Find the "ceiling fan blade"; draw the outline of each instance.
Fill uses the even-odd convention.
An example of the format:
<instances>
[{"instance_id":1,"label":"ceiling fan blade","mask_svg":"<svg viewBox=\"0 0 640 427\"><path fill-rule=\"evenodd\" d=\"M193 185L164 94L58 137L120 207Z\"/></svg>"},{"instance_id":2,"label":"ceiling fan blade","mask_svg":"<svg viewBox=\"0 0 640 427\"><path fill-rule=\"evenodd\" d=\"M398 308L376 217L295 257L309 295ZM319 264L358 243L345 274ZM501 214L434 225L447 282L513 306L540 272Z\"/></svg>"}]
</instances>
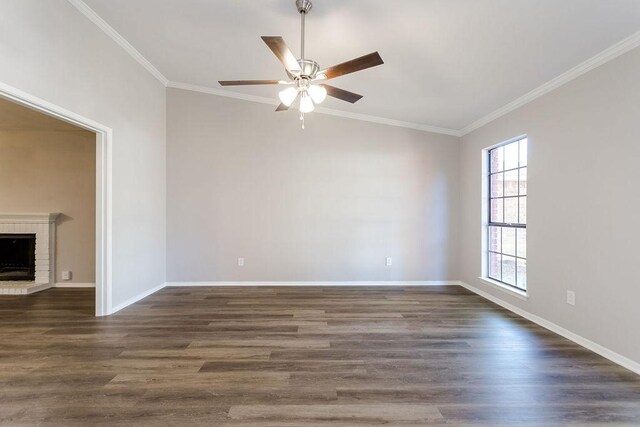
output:
<instances>
[{"instance_id":1,"label":"ceiling fan blade","mask_svg":"<svg viewBox=\"0 0 640 427\"><path fill-rule=\"evenodd\" d=\"M220 86L230 86L251 85L273 85L282 83L278 80L239 80L235 81L219 81Z\"/></svg>"},{"instance_id":2,"label":"ceiling fan blade","mask_svg":"<svg viewBox=\"0 0 640 427\"><path fill-rule=\"evenodd\" d=\"M327 91L328 95L342 100L347 102L354 103L361 99L364 96L351 92L325 84L321 84Z\"/></svg>"},{"instance_id":3,"label":"ceiling fan blade","mask_svg":"<svg viewBox=\"0 0 640 427\"><path fill-rule=\"evenodd\" d=\"M299 73L301 69L296 58L287 46L285 42L282 37L276 36L261 36L262 39L278 58L289 72L294 73Z\"/></svg>"},{"instance_id":4,"label":"ceiling fan blade","mask_svg":"<svg viewBox=\"0 0 640 427\"><path fill-rule=\"evenodd\" d=\"M331 79L362 70L384 64L384 63L378 52L375 52L331 67L321 71L317 74L321 75L324 74L327 80Z\"/></svg>"}]
</instances>

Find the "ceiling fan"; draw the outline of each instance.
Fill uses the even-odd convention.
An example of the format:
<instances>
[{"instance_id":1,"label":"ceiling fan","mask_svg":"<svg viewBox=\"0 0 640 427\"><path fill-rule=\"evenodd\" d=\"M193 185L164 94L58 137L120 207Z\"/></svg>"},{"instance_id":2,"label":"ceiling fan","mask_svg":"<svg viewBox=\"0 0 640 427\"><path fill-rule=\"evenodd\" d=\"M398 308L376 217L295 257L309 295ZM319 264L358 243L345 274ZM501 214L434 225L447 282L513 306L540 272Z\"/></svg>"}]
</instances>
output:
<instances>
[{"instance_id":1,"label":"ceiling fan","mask_svg":"<svg viewBox=\"0 0 640 427\"><path fill-rule=\"evenodd\" d=\"M296 7L301 16L301 52L300 59L297 59L288 47L282 37L276 36L261 36L262 39L282 63L290 80L252 80L218 81L223 86L264 85L289 85L290 87L283 90L279 93L281 104L277 107L276 112L288 110L295 101L300 97L299 108L304 130L304 114L314 111L315 105L322 103L328 95L352 103L357 102L363 96L323 83L324 81L380 65L384 63L377 51L373 53L321 70L318 63L305 57L305 18L312 8L312 2L308 0L296 0Z\"/></svg>"}]
</instances>

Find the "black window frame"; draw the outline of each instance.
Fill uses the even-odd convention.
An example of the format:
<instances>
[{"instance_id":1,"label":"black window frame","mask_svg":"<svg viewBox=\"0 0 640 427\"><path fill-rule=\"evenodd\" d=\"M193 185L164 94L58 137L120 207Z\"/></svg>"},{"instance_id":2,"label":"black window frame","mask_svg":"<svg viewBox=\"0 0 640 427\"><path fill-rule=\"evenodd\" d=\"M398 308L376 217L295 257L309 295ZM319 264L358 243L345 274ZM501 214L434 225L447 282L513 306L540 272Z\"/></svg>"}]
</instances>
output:
<instances>
[{"instance_id":1,"label":"black window frame","mask_svg":"<svg viewBox=\"0 0 640 427\"><path fill-rule=\"evenodd\" d=\"M521 164L522 157L520 151L522 146L521 142L526 140L528 145L528 137L524 135L489 148L486 152L487 158L487 169L486 173L487 179L487 229L486 254L487 258L486 267L486 277L491 280L496 281L505 286L515 289L520 292L527 292L526 267L526 256L518 256L518 230L526 230L526 217L524 222L520 222L520 203L523 198L527 203L528 189L528 185L524 194L521 194L521 176L520 171L524 169L527 173L527 185L528 183L528 157L525 165ZM516 144L518 151L517 155L518 161L516 168L505 169L506 156L503 151L502 164L502 168L497 171L492 171L492 154L495 150L502 149L512 144ZM514 223L505 221L505 203L506 199L517 199L518 203L518 221ZM514 258L514 284L503 281L503 266L502 257L506 256ZM506 228L514 229L514 254L504 254L504 249L502 237L502 231ZM504 179L507 172L512 172L517 171L518 178L516 184L518 190L516 195L512 195L506 196L505 187L506 178ZM492 216L492 201L502 199L502 222L493 221ZM502 174L502 191L500 196L493 196L492 187L492 176ZM496 227L500 229L500 252L491 250L492 227ZM491 276L491 253L500 257L500 278ZM518 260L523 260L525 264L524 282L524 286L518 286ZM526 234L525 236L525 246L526 244Z\"/></svg>"}]
</instances>

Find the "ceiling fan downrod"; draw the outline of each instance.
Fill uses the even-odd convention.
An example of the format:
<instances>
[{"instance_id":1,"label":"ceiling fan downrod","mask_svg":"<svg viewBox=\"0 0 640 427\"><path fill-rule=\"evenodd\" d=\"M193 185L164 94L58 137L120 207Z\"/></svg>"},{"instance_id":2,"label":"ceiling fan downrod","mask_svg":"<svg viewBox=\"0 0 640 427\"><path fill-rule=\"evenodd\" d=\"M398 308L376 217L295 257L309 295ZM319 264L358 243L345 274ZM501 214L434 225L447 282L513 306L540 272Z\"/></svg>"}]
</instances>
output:
<instances>
[{"instance_id":1,"label":"ceiling fan downrod","mask_svg":"<svg viewBox=\"0 0 640 427\"><path fill-rule=\"evenodd\" d=\"M305 21L306 15L312 8L312 4L311 0L296 0L296 6L301 16L301 49L300 62L303 62L305 58ZM300 118L303 131L305 128L305 121L304 112L300 112Z\"/></svg>"},{"instance_id":2,"label":"ceiling fan downrod","mask_svg":"<svg viewBox=\"0 0 640 427\"><path fill-rule=\"evenodd\" d=\"M311 0L296 0L296 5L297 9L301 16L301 55L300 59L304 61L305 53L305 18L307 13L309 13L312 8L312 4Z\"/></svg>"}]
</instances>

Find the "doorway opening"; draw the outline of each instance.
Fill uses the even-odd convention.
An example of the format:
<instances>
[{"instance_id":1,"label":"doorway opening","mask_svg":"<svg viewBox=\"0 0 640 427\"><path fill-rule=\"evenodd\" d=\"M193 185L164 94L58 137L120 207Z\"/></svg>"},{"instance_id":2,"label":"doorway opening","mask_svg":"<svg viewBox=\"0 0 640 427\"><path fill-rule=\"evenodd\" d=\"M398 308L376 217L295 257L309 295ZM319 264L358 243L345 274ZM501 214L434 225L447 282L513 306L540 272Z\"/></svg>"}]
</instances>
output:
<instances>
[{"instance_id":1,"label":"doorway opening","mask_svg":"<svg viewBox=\"0 0 640 427\"><path fill-rule=\"evenodd\" d=\"M109 315L112 311L111 287L111 130L93 121L4 84L0 83L0 295L27 295L58 287L76 288L95 287L95 316Z\"/></svg>"}]
</instances>

